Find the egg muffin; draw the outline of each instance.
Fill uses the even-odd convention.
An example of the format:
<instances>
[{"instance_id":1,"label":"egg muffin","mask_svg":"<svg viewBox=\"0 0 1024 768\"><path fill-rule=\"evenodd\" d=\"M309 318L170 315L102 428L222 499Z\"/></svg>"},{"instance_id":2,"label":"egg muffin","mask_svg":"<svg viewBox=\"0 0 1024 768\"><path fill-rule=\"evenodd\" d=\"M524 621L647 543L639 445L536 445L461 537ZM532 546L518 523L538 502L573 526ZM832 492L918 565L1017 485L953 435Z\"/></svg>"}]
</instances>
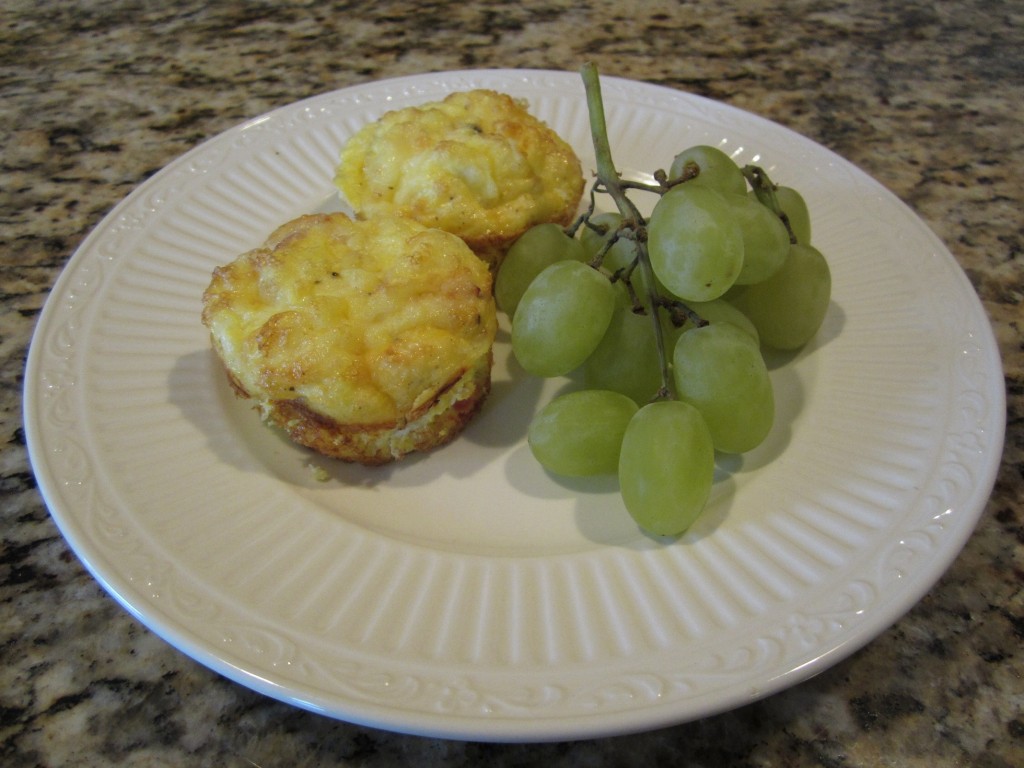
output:
<instances>
[{"instance_id":1,"label":"egg muffin","mask_svg":"<svg viewBox=\"0 0 1024 768\"><path fill-rule=\"evenodd\" d=\"M509 246L532 225L549 222L567 225L575 218L584 187L580 161L570 146L552 130L528 112L525 101L484 89L452 93L442 101L391 111L359 130L342 149L335 182L359 218L398 214L458 235L494 269Z\"/></svg>"},{"instance_id":2,"label":"egg muffin","mask_svg":"<svg viewBox=\"0 0 1024 768\"><path fill-rule=\"evenodd\" d=\"M331 457L375 466L449 442L466 426L489 393L496 320L489 268L457 236L407 219L387 216L358 222L342 213L305 215L278 228L262 246L215 270L203 297L202 319L237 395L252 399L265 421L283 429L294 441Z\"/></svg>"}]
</instances>

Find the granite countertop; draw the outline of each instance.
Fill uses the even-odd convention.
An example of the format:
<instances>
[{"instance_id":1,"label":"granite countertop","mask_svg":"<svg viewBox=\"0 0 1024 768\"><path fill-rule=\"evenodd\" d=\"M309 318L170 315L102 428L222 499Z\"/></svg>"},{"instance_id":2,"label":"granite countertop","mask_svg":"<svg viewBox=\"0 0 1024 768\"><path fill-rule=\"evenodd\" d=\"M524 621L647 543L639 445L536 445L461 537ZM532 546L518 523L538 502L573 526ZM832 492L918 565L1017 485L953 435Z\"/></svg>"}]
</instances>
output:
<instances>
[{"instance_id":1,"label":"granite countertop","mask_svg":"<svg viewBox=\"0 0 1024 768\"><path fill-rule=\"evenodd\" d=\"M1024 374L1022 226L1024 161L1024 10L1019 3L972 0L771 3L765 1L465 2L452 5L415 0L250 2L50 0L8 0L0 17L0 126L5 137L0 192L0 488L0 763L13 766L138 766L487 765L900 766L974 765L995 768L1024 765L1024 429L1022 417ZM949 570L912 610L868 646L807 682L725 714L648 733L572 743L503 745L441 740L376 731L287 706L218 676L153 635L101 589L62 539L37 491L26 453L21 407L24 362L31 335L48 292L78 244L115 204L163 166L201 141L275 107L337 88L398 75L478 67L576 69L589 58L605 73L671 86L740 107L788 126L856 163L901 198L941 237L962 266L991 319L1006 371L1008 415L1005 449L993 492L975 532Z\"/></svg>"}]
</instances>

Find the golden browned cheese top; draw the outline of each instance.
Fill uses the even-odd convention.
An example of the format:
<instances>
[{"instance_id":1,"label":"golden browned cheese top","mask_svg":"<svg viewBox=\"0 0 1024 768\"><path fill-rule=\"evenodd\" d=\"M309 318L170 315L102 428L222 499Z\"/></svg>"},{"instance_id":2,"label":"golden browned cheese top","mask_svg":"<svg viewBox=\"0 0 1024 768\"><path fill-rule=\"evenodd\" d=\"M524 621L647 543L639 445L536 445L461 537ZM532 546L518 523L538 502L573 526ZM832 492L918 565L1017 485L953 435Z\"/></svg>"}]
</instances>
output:
<instances>
[{"instance_id":1,"label":"golden browned cheese top","mask_svg":"<svg viewBox=\"0 0 1024 768\"><path fill-rule=\"evenodd\" d=\"M343 148L335 182L358 215L370 217L383 213L397 213L459 235L473 247L519 234L534 224L551 221L565 224L573 218L584 187L580 163L572 148L551 129L530 114L522 101L486 89L454 93L442 101L390 112L361 129Z\"/></svg>"},{"instance_id":2,"label":"golden browned cheese top","mask_svg":"<svg viewBox=\"0 0 1024 768\"><path fill-rule=\"evenodd\" d=\"M491 350L496 324L489 269L457 236L394 217L355 222L341 213L304 216L277 229L263 246L216 270L204 296L203 320L228 371L245 392L262 401L300 400L313 410L343 424L399 424L434 398Z\"/></svg>"}]
</instances>

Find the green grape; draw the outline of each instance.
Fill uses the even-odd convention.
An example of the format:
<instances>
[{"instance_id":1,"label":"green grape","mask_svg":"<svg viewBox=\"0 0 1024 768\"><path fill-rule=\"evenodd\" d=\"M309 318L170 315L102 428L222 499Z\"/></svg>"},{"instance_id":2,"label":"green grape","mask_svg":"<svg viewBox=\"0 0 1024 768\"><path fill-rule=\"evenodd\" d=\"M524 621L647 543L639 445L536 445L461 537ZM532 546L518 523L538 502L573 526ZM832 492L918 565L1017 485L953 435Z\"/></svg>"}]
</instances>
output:
<instances>
[{"instance_id":1,"label":"green grape","mask_svg":"<svg viewBox=\"0 0 1024 768\"><path fill-rule=\"evenodd\" d=\"M752 321L748 318L738 309L724 299L720 298L707 302L687 302L687 307L704 320L711 324L720 323L731 323L747 333L755 345L759 346L760 342L758 332ZM668 348L673 349L678 337L684 332L697 326L688 319L681 327L670 326L667 340Z\"/></svg>"},{"instance_id":2,"label":"green grape","mask_svg":"<svg viewBox=\"0 0 1024 768\"><path fill-rule=\"evenodd\" d=\"M558 396L545 406L534 418L528 430L528 444L534 456L541 465L553 473L568 476L585 476L616 473L622 439L628 423L638 407L634 401L619 393L603 390L584 390Z\"/></svg>"},{"instance_id":3,"label":"green grape","mask_svg":"<svg viewBox=\"0 0 1024 768\"><path fill-rule=\"evenodd\" d=\"M684 184L663 195L656 205L648 222L648 249L654 274L667 290L685 301L709 301L719 297L734 283L742 268L744 256L742 232L725 197L711 188Z\"/></svg>"},{"instance_id":4,"label":"green grape","mask_svg":"<svg viewBox=\"0 0 1024 768\"><path fill-rule=\"evenodd\" d=\"M592 226L607 228L603 235L588 225L583 225L580 229L580 241L587 260L592 260L607 242L622 225L623 219L619 213L613 212L600 212L590 217L589 221ZM618 269L626 266L633 260L635 253L634 242L626 238L619 238L605 254L602 266L613 272Z\"/></svg>"},{"instance_id":5,"label":"green grape","mask_svg":"<svg viewBox=\"0 0 1024 768\"><path fill-rule=\"evenodd\" d=\"M616 212L598 212L591 215L588 220L590 226L585 222L579 229L579 239L584 250L587 260L593 259L605 243L621 226L623 220L620 214ZM596 230L595 227L606 229L603 233Z\"/></svg>"},{"instance_id":6,"label":"green grape","mask_svg":"<svg viewBox=\"0 0 1024 768\"><path fill-rule=\"evenodd\" d=\"M725 297L753 322L757 329L762 343L778 350L792 350L801 347L816 334L823 321L829 306L831 291L831 276L828 264L821 252L809 245L793 244L781 269L765 281L750 286L738 286Z\"/></svg>"},{"instance_id":7,"label":"green grape","mask_svg":"<svg viewBox=\"0 0 1024 768\"><path fill-rule=\"evenodd\" d=\"M509 249L501 263L495 278L494 294L498 307L512 317L519 302L527 287L543 269L558 261L567 260L583 261L585 257L582 244L577 240L568 236L560 226L552 223L544 223L532 227L522 234Z\"/></svg>"},{"instance_id":8,"label":"green grape","mask_svg":"<svg viewBox=\"0 0 1024 768\"><path fill-rule=\"evenodd\" d=\"M608 232L603 235L586 226L581 229L581 240L588 261L593 259L613 233L622 225L623 217L617 212L604 212L596 214L589 219L592 224L608 227ZM613 274L630 266L637 257L636 243L633 239L624 237L619 239L605 252L601 266ZM642 269L636 267L630 277L630 281L643 306L650 308L649 293Z\"/></svg>"},{"instance_id":9,"label":"green grape","mask_svg":"<svg viewBox=\"0 0 1024 768\"><path fill-rule=\"evenodd\" d=\"M768 435L774 420L774 401L771 383L763 357L748 335L730 323L717 323L690 330L680 336L673 351L673 369L677 394L680 399L693 405L702 415L710 431L715 449L727 453L743 453L756 447Z\"/></svg>"},{"instance_id":10,"label":"green grape","mask_svg":"<svg viewBox=\"0 0 1024 768\"><path fill-rule=\"evenodd\" d=\"M701 414L692 406L679 400L660 400L641 407L627 425L622 442L618 470L621 494L628 512L642 529L655 535L676 536L685 531L700 515L709 497L714 475L714 449L710 433Z\"/></svg>"},{"instance_id":11,"label":"green grape","mask_svg":"<svg viewBox=\"0 0 1024 768\"><path fill-rule=\"evenodd\" d=\"M676 155L670 167L668 178L674 180L682 177L686 165L692 163L699 167L700 173L693 179L684 183L693 183L709 186L725 194L745 194L747 190L746 181L740 168L726 153L715 147L704 145L698 145L689 148Z\"/></svg>"},{"instance_id":12,"label":"green grape","mask_svg":"<svg viewBox=\"0 0 1024 768\"><path fill-rule=\"evenodd\" d=\"M788 253L790 242L789 234L780 217L776 216L771 210L756 199L743 195L731 195L727 197L741 229L743 239L744 253L743 265L736 279L736 284L750 284L763 281L780 268Z\"/></svg>"},{"instance_id":13,"label":"green grape","mask_svg":"<svg viewBox=\"0 0 1024 768\"><path fill-rule=\"evenodd\" d=\"M796 189L780 185L775 191L777 201L782 211L787 217L798 243L806 245L811 244L811 223L808 208L804 199Z\"/></svg>"},{"instance_id":14,"label":"green grape","mask_svg":"<svg viewBox=\"0 0 1024 768\"><path fill-rule=\"evenodd\" d=\"M578 367L595 349L606 331L616 304L615 291L607 278L582 262L568 260L558 262L544 269L529 285L518 304L512 323L511 339L513 352L524 369L532 375L547 377L564 375Z\"/></svg>"},{"instance_id":15,"label":"green grape","mask_svg":"<svg viewBox=\"0 0 1024 768\"><path fill-rule=\"evenodd\" d=\"M782 213L786 215L797 242L806 245L811 243L811 223L808 208L804 199L796 189L784 186L777 186L774 190L775 199ZM748 192L748 198L758 199L755 191Z\"/></svg>"},{"instance_id":16,"label":"green grape","mask_svg":"<svg viewBox=\"0 0 1024 768\"><path fill-rule=\"evenodd\" d=\"M636 314L626 302L619 302L616 307L606 332L595 350L582 365L583 381L588 388L610 390L626 395L642 405L652 399L662 385L660 365L651 317L646 314Z\"/></svg>"}]
</instances>

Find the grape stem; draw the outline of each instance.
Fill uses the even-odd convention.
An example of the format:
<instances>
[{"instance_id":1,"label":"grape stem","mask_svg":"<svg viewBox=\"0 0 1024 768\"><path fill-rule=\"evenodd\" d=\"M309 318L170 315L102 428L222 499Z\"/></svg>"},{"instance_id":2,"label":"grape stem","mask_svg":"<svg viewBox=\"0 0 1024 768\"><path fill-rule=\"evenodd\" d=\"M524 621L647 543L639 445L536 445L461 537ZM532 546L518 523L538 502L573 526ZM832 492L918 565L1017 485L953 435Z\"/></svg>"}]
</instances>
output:
<instances>
[{"instance_id":1,"label":"grape stem","mask_svg":"<svg viewBox=\"0 0 1024 768\"><path fill-rule=\"evenodd\" d=\"M605 192L611 197L623 219L625 226L633 230L633 239L636 245L637 262L646 283L651 317L661 372L662 383L654 399L659 400L671 397L671 375L663 330L658 313L659 297L656 291L656 282L646 245L646 220L624 190L631 186L622 180L614 164L608 135L598 70L592 62L586 62L580 70L585 87L589 119L597 166L597 177Z\"/></svg>"}]
</instances>

